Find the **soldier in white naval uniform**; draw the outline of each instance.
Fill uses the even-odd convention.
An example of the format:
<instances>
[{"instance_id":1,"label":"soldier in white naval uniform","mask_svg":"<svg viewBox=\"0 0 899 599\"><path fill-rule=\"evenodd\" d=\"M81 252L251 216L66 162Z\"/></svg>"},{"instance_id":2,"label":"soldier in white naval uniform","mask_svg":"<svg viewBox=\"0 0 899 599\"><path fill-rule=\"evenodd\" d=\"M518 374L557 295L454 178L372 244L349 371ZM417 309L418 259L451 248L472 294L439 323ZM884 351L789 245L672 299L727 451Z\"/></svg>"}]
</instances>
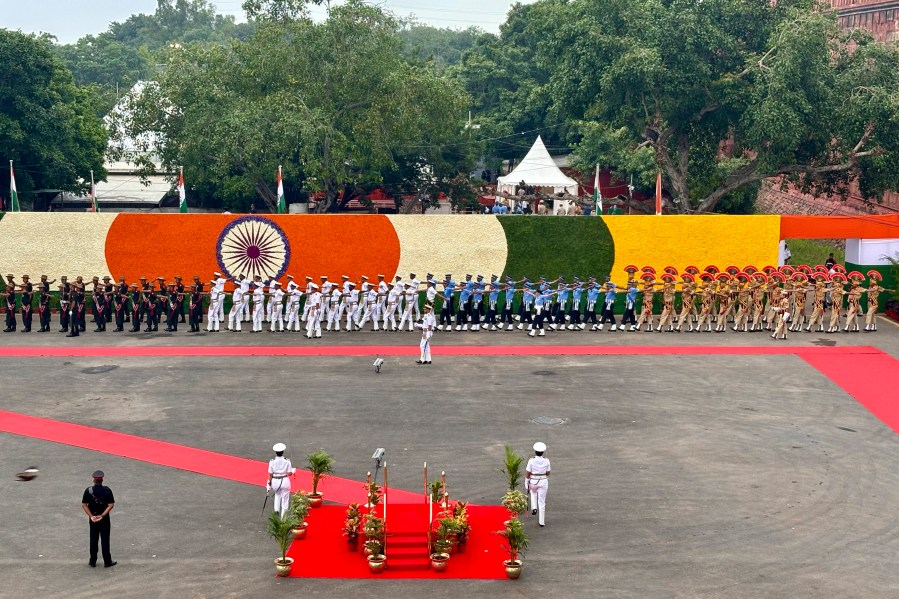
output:
<instances>
[{"instance_id":1,"label":"soldier in white naval uniform","mask_svg":"<svg viewBox=\"0 0 899 599\"><path fill-rule=\"evenodd\" d=\"M286 311L287 315L286 329L289 330L300 331L299 308L301 293L300 287L294 281L293 275L286 275L289 281L286 288L288 298Z\"/></svg>"},{"instance_id":2,"label":"soldier in white naval uniform","mask_svg":"<svg viewBox=\"0 0 899 599\"><path fill-rule=\"evenodd\" d=\"M241 325L243 309L243 302L247 300L242 287L242 282L245 278L244 275L240 275L239 279L231 279L234 284L234 289L232 293L232 307L228 314L226 329L237 332L241 332Z\"/></svg>"},{"instance_id":3,"label":"soldier in white naval uniform","mask_svg":"<svg viewBox=\"0 0 899 599\"><path fill-rule=\"evenodd\" d=\"M307 303L309 310L307 314L306 329L306 337L310 339L314 337L321 338L321 323L319 316L322 306L322 295L319 291L319 286L313 283L310 284L311 292L307 297Z\"/></svg>"},{"instance_id":4,"label":"soldier in white naval uniform","mask_svg":"<svg viewBox=\"0 0 899 599\"><path fill-rule=\"evenodd\" d=\"M436 326L436 318L434 315L432 306L426 303L424 315L421 323L416 325L422 330L422 337L420 343L420 359L415 363L420 364L431 364L431 350L430 345L432 336Z\"/></svg>"},{"instance_id":5,"label":"soldier in white naval uniform","mask_svg":"<svg viewBox=\"0 0 899 599\"><path fill-rule=\"evenodd\" d=\"M213 274L218 278L211 281L210 300L207 317L207 331L219 331L224 300L225 293L224 288L227 281L218 271Z\"/></svg>"},{"instance_id":6,"label":"soldier in white naval uniform","mask_svg":"<svg viewBox=\"0 0 899 599\"><path fill-rule=\"evenodd\" d=\"M290 460L282 456L287 446L283 443L276 443L273 447L276 457L270 460L268 470L268 480L266 486L266 490L268 494L274 494L273 509L277 512L284 518L289 506L289 502L291 486L290 477L294 475L296 471L292 466Z\"/></svg>"},{"instance_id":7,"label":"soldier in white naval uniform","mask_svg":"<svg viewBox=\"0 0 899 599\"><path fill-rule=\"evenodd\" d=\"M529 491L532 514L538 514L538 522L541 527L545 526L545 504L548 487L548 479L550 475L550 461L544 457L546 446L543 442L538 442L533 445L535 456L529 459L526 468L526 483Z\"/></svg>"}]
</instances>

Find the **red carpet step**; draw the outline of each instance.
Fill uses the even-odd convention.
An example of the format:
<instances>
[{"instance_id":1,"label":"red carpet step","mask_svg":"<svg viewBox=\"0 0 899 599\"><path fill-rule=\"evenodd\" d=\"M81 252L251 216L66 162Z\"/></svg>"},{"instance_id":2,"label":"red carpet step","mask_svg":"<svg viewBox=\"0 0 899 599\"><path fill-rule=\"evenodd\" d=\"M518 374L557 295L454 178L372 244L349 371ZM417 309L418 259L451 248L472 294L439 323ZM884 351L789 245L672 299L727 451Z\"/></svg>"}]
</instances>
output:
<instances>
[{"instance_id":1,"label":"red carpet step","mask_svg":"<svg viewBox=\"0 0 899 599\"><path fill-rule=\"evenodd\" d=\"M468 506L469 520L472 528L469 540L462 551L452 554L447 571L439 573L430 569L427 548L428 513L426 503L416 504L389 504L387 514L387 569L379 574L371 574L360 543L358 551L349 551L348 544L341 533L346 511L346 507L327 505L311 510L307 521L309 525L305 539L294 541L287 554L295 560L291 577L314 578L355 578L428 579L443 578L466 579L501 579L506 577L502 562L508 558L500 537L492 533L501 529L509 514L500 506Z\"/></svg>"}]
</instances>

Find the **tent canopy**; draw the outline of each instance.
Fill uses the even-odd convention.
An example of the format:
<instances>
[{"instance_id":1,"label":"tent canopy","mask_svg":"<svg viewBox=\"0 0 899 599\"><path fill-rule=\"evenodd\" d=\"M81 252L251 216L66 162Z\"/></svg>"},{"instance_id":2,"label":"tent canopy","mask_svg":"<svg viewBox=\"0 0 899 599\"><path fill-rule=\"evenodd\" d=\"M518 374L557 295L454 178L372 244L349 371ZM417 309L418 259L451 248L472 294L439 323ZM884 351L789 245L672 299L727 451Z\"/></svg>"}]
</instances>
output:
<instances>
[{"instance_id":1,"label":"tent canopy","mask_svg":"<svg viewBox=\"0 0 899 599\"><path fill-rule=\"evenodd\" d=\"M512 172L497 179L498 191L514 194L517 188L522 181L528 186L541 187L551 187L554 192L566 191L575 196L578 192L578 183L573 179L565 175L555 163L549 154L541 137L539 135L528 153Z\"/></svg>"}]
</instances>

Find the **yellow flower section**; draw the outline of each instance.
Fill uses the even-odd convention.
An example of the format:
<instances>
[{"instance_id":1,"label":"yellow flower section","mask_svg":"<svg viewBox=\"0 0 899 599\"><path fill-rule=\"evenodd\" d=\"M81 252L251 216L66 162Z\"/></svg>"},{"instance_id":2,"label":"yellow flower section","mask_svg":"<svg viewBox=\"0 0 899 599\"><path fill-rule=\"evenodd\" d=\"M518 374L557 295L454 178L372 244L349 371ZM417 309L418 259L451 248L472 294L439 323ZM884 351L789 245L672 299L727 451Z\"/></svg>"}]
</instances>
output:
<instances>
[{"instance_id":1,"label":"yellow flower section","mask_svg":"<svg viewBox=\"0 0 899 599\"><path fill-rule=\"evenodd\" d=\"M0 223L0 237L3 241L2 266L3 274L14 273L18 281L21 274L29 274L35 282L41 274L47 274L51 281L65 274L70 280L79 275L86 277L110 275L105 256L105 246L108 230L117 213L64 213L16 212L5 214ZM148 240L135 240L135 243L148 243Z\"/></svg>"},{"instance_id":2,"label":"yellow flower section","mask_svg":"<svg viewBox=\"0 0 899 599\"><path fill-rule=\"evenodd\" d=\"M710 264L722 270L732 264L741 269L750 264L760 269L767 265L777 265L780 236L780 215L731 216L723 215L662 215L630 216L620 215L603 217L614 242L614 260L611 277L616 281L625 281L624 268L631 263L639 267L652 266L660 274L664 267L673 266L680 272L691 264L702 270Z\"/></svg>"},{"instance_id":3,"label":"yellow flower section","mask_svg":"<svg viewBox=\"0 0 899 599\"><path fill-rule=\"evenodd\" d=\"M501 275L506 263L507 245L504 230L495 217L491 215L388 215L400 242L400 258L396 273L406 278L411 271L423 279L427 271L442 279L445 274L451 273L458 278L466 274Z\"/></svg>"}]
</instances>

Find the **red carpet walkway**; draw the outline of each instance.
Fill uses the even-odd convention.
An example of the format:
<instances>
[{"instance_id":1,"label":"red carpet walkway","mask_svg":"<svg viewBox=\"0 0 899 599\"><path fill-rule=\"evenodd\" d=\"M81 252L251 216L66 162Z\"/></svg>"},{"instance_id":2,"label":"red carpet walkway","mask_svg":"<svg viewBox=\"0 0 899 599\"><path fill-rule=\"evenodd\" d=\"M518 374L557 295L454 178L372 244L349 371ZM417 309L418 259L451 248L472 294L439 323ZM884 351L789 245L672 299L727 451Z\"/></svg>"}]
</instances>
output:
<instances>
[{"instance_id":1,"label":"red carpet walkway","mask_svg":"<svg viewBox=\"0 0 899 599\"><path fill-rule=\"evenodd\" d=\"M267 477L267 462L263 462L107 430L0 410L0 431L73 446L224 479L264 487ZM339 503L365 502L363 482L331 476L324 479L320 488L327 500ZM307 471L298 469L292 485L294 489L311 489L311 474ZM420 501L421 494L391 488L390 495L397 501Z\"/></svg>"},{"instance_id":2,"label":"red carpet walkway","mask_svg":"<svg viewBox=\"0 0 899 599\"><path fill-rule=\"evenodd\" d=\"M291 577L336 578L431 579L435 578L496 579L506 578L502 562L508 558L503 546L503 540L492 532L503 529L503 522L508 519L508 512L500 506L468 506L469 519L472 529L471 536L463 551L452 554L446 573L439 573L430 569L425 536L428 518L427 507L420 496L417 504L388 504L387 570L379 574L371 573L360 545L357 551L351 552L341 530L345 515L345 508L341 506L324 506L310 511L306 538L292 543L287 555L295 559Z\"/></svg>"}]
</instances>

